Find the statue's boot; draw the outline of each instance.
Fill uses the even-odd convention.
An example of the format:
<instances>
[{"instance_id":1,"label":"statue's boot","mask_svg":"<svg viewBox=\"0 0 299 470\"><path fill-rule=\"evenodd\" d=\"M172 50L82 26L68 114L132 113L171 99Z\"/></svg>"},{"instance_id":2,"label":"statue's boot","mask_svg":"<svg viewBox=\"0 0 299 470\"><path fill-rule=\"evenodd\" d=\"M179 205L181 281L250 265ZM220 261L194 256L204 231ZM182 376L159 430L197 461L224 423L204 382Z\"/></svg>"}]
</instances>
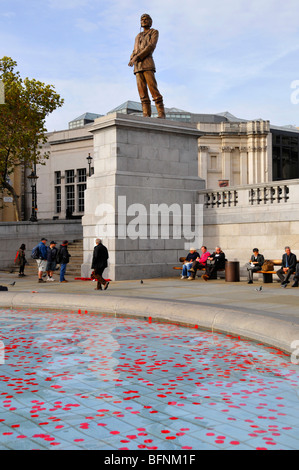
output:
<instances>
[{"instance_id":1,"label":"statue's boot","mask_svg":"<svg viewBox=\"0 0 299 470\"><path fill-rule=\"evenodd\" d=\"M151 117L151 102L148 100L144 100L146 101L142 101L142 104L143 116L147 117Z\"/></svg>"},{"instance_id":2,"label":"statue's boot","mask_svg":"<svg viewBox=\"0 0 299 470\"><path fill-rule=\"evenodd\" d=\"M165 111L163 101L163 99L159 99L155 100L155 103L158 115L158 118L162 118L165 119Z\"/></svg>"}]
</instances>

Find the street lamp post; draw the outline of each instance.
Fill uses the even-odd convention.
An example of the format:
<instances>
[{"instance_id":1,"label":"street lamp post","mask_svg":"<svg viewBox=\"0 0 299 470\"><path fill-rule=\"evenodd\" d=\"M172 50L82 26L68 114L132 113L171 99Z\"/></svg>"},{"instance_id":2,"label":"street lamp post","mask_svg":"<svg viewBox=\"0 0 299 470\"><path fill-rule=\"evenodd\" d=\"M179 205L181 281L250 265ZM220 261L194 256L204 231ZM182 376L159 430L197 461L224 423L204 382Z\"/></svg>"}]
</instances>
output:
<instances>
[{"instance_id":1,"label":"street lamp post","mask_svg":"<svg viewBox=\"0 0 299 470\"><path fill-rule=\"evenodd\" d=\"M36 184L38 177L33 169L31 173L27 178L29 179L31 185L32 203L31 216L29 220L29 221L33 222L37 222L37 214L36 216L37 208L37 199L36 197L37 193L36 188Z\"/></svg>"},{"instance_id":2,"label":"street lamp post","mask_svg":"<svg viewBox=\"0 0 299 470\"><path fill-rule=\"evenodd\" d=\"M90 154L89 152L87 159L89 168L89 178L91 175L91 166L92 156L91 158Z\"/></svg>"}]
</instances>

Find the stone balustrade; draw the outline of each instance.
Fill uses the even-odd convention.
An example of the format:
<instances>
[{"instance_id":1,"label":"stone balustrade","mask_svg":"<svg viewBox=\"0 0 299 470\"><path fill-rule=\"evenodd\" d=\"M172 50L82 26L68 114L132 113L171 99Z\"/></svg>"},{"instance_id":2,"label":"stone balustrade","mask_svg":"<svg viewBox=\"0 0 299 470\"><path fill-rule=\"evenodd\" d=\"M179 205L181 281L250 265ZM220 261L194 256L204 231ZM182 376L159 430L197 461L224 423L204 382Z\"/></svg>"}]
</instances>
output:
<instances>
[{"instance_id":1,"label":"stone balustrade","mask_svg":"<svg viewBox=\"0 0 299 470\"><path fill-rule=\"evenodd\" d=\"M253 206L271 205L288 203L290 200L290 187L298 187L298 182L290 181L266 183L255 185L240 186L220 188L216 190L203 190L199 191L199 202L203 204L205 209L236 207L240 202L244 205Z\"/></svg>"},{"instance_id":2,"label":"stone balustrade","mask_svg":"<svg viewBox=\"0 0 299 470\"><path fill-rule=\"evenodd\" d=\"M198 191L198 203L203 205L203 243L211 249L217 245L221 246L229 260L238 260L242 265L248 261L254 247L258 247L267 259L280 259L284 251L284 246L290 246L299 258L299 179L249 185L224 187L214 190L207 189Z\"/></svg>"}]
</instances>

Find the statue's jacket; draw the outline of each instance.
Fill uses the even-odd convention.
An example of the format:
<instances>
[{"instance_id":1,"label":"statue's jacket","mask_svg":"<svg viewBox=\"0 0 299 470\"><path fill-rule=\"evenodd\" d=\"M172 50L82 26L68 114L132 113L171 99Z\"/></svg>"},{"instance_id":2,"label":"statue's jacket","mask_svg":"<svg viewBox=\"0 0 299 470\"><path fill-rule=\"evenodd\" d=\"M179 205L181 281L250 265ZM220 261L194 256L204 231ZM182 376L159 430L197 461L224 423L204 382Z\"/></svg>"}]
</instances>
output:
<instances>
[{"instance_id":1,"label":"statue's jacket","mask_svg":"<svg viewBox=\"0 0 299 470\"><path fill-rule=\"evenodd\" d=\"M158 41L159 33L157 30L151 28L148 31L139 33L136 37L133 52L131 56L131 59L137 55L138 61L134 65L134 74L145 71L151 71L156 72L155 64L153 59L152 54L156 47Z\"/></svg>"}]
</instances>

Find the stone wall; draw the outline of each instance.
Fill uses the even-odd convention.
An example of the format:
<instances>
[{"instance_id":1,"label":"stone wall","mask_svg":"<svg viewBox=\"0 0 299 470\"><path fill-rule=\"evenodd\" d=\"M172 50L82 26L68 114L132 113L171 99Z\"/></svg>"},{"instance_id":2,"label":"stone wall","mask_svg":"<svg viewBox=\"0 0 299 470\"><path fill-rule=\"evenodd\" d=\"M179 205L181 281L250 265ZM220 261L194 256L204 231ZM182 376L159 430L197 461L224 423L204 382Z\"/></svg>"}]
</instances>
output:
<instances>
[{"instance_id":1,"label":"stone wall","mask_svg":"<svg viewBox=\"0 0 299 470\"><path fill-rule=\"evenodd\" d=\"M46 237L49 243L52 239L58 243L60 243L66 239L70 241L78 239L82 239L83 235L82 229L81 220L70 221L66 220L62 220L52 221L47 220L34 223L30 222L6 222L0 223L0 269L5 270L13 266L16 253L22 243L26 244L26 254L29 261L32 248L38 244L42 237Z\"/></svg>"},{"instance_id":2,"label":"stone wall","mask_svg":"<svg viewBox=\"0 0 299 470\"><path fill-rule=\"evenodd\" d=\"M210 250L219 244L226 254L227 259L231 261L236 260L240 261L241 268L249 260L253 248L257 247L266 259L281 259L285 246L289 246L299 259L299 180L286 180L279 182L275 182L259 185L249 185L245 187L239 186L221 189L216 191L210 190L199 191L199 202L204 205L204 242Z\"/></svg>"}]
</instances>

